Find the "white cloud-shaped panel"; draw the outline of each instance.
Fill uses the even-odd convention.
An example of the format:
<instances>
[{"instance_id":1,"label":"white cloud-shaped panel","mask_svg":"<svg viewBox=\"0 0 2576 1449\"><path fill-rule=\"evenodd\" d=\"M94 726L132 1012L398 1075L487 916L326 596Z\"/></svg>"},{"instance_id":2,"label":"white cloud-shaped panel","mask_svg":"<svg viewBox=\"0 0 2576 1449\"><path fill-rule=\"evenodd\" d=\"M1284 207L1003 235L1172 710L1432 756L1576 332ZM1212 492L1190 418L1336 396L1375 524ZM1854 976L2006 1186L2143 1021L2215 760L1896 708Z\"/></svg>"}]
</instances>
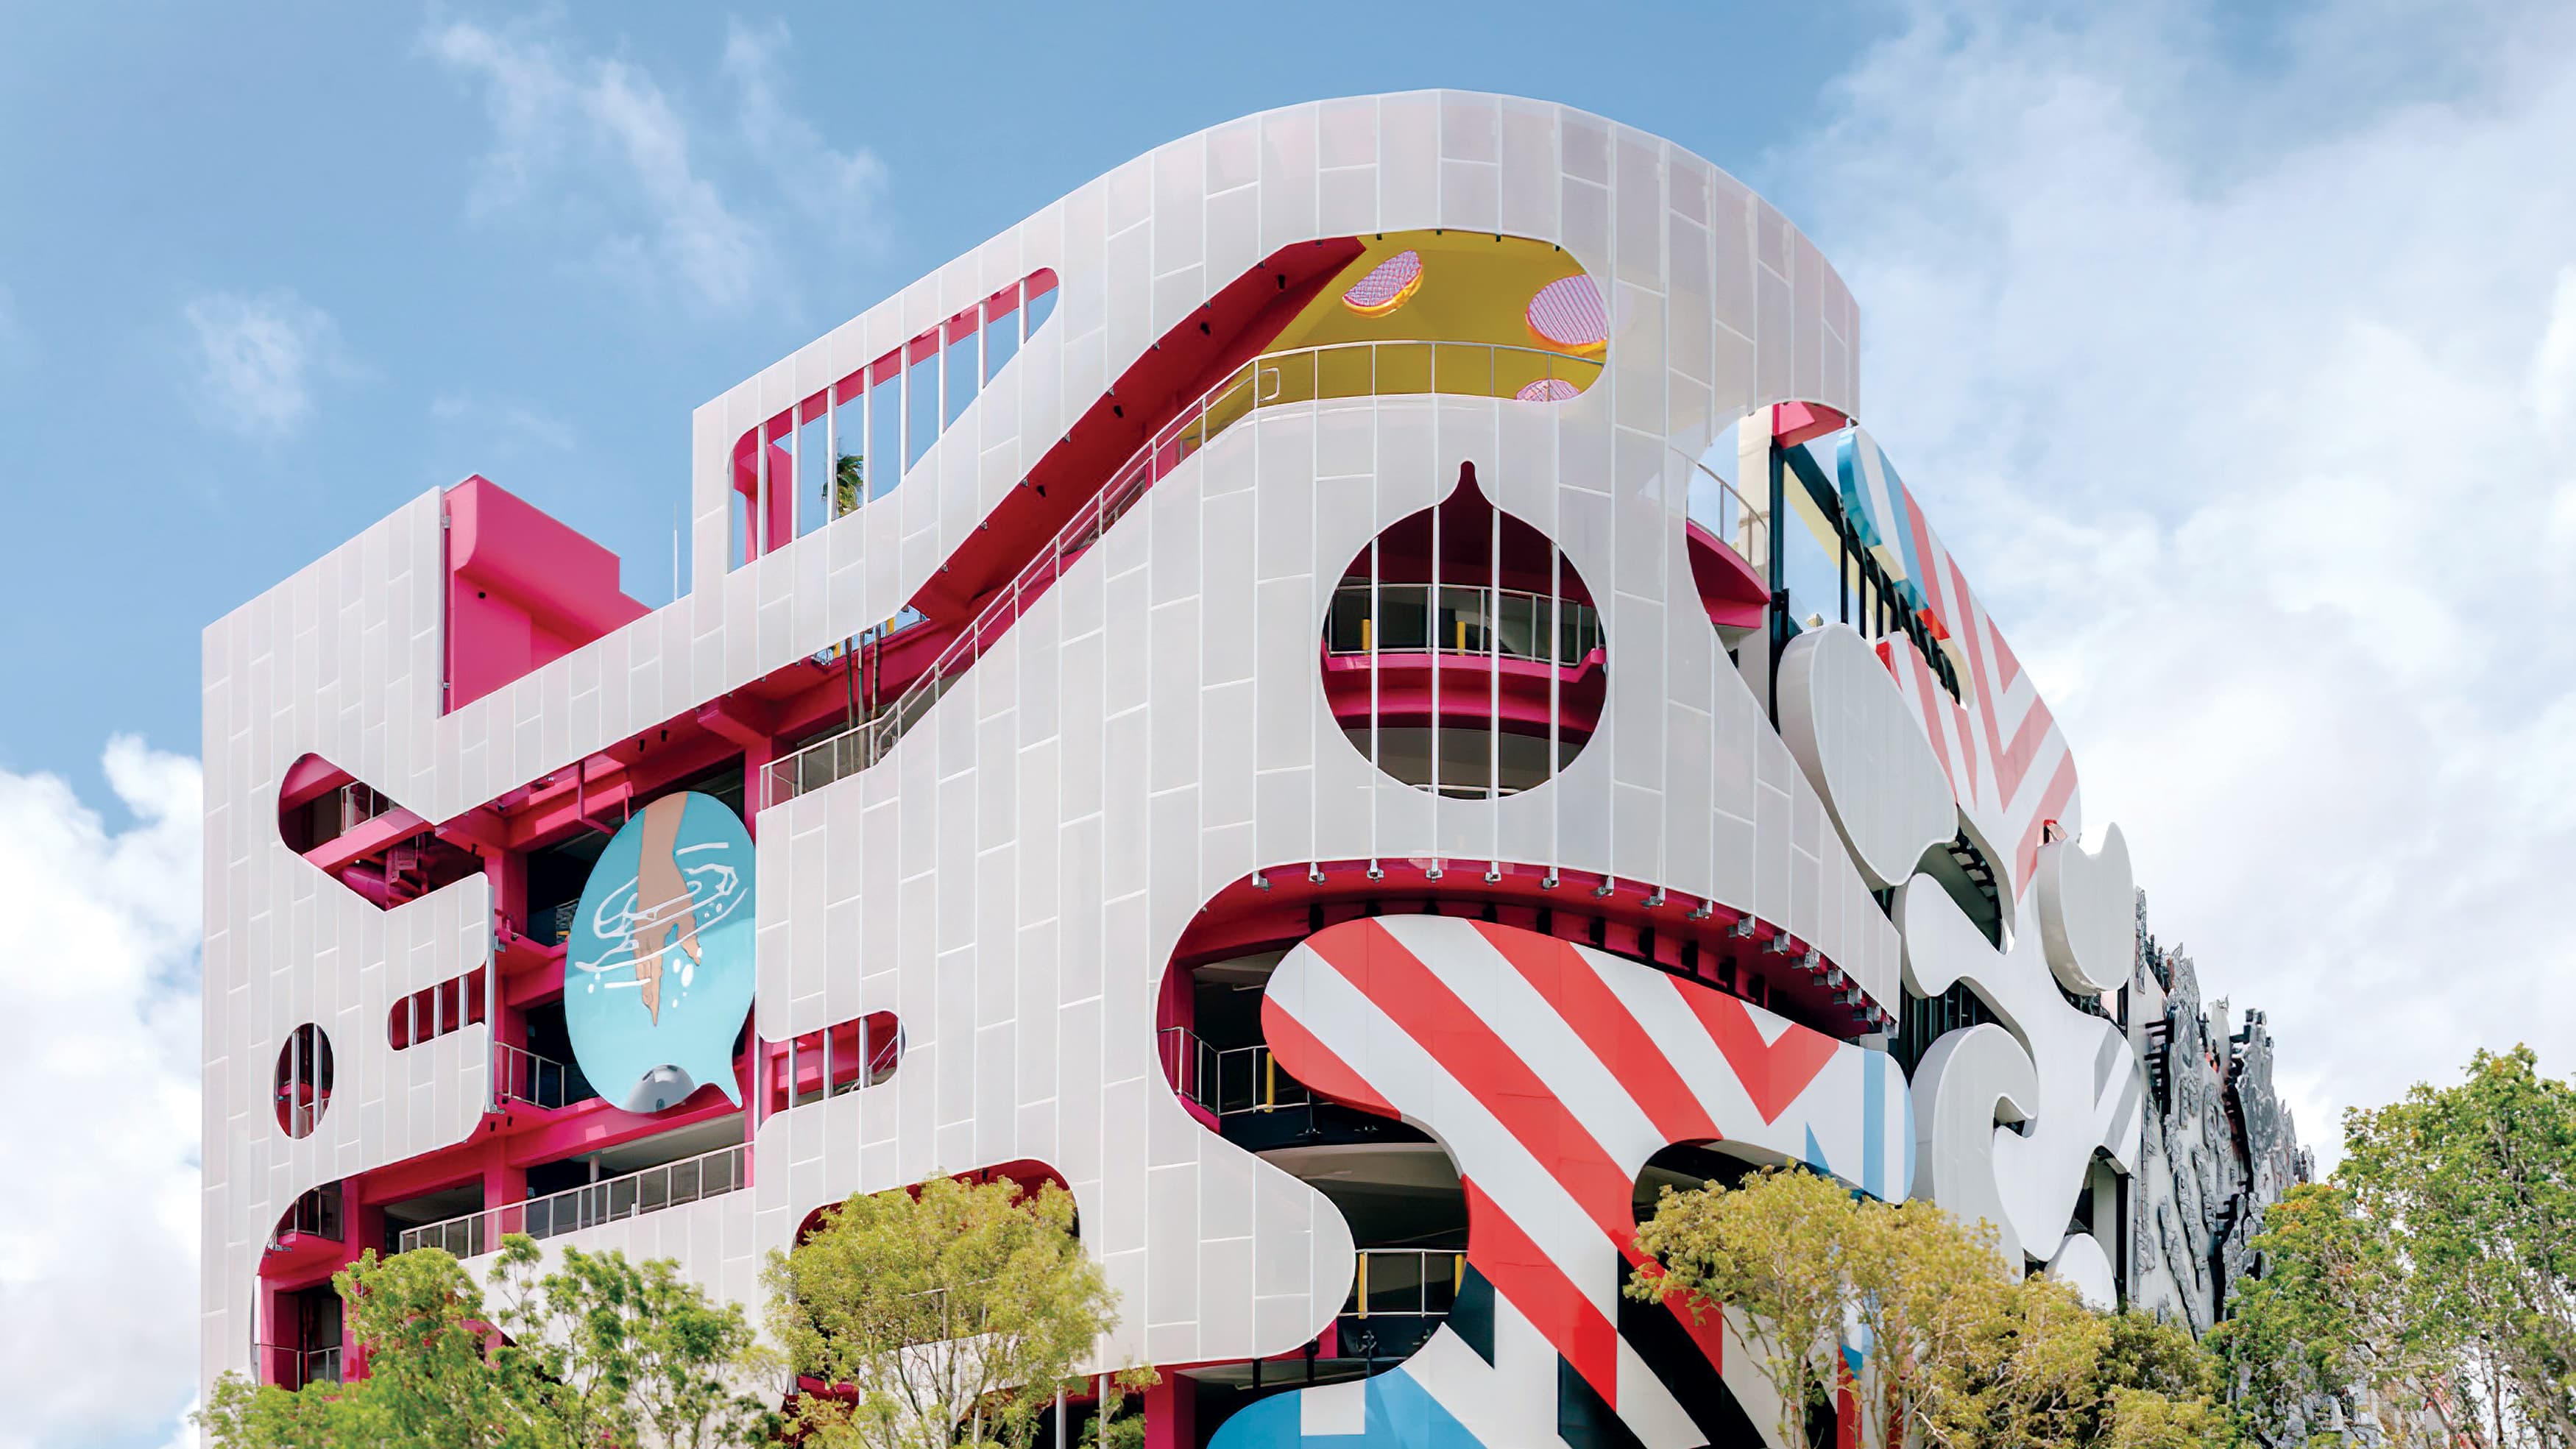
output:
<instances>
[{"instance_id":1,"label":"white cloud-shaped panel","mask_svg":"<svg viewBox=\"0 0 2576 1449\"><path fill-rule=\"evenodd\" d=\"M2042 938L2051 970L2070 992L2098 994L2125 984L2132 970L2136 948L2134 878L2123 834L2115 823L2107 828L2100 851L2088 854L2071 838L2041 845L2034 883Z\"/></svg>"},{"instance_id":2,"label":"white cloud-shaped panel","mask_svg":"<svg viewBox=\"0 0 2576 1449\"><path fill-rule=\"evenodd\" d=\"M2012 1132L1998 1121L2020 1121L2031 1115L2038 1103L2038 1080L2030 1059L2010 1033L1993 1024L1980 1024L1942 1036L1924 1055L1911 1082L1917 1143L1914 1197L1928 1199L1961 1219L1985 1221L1998 1232L1998 1248L2008 1263L2020 1264L2024 1246L1996 1179L1996 1136Z\"/></svg>"},{"instance_id":3,"label":"white cloud-shaped panel","mask_svg":"<svg viewBox=\"0 0 2576 1449\"><path fill-rule=\"evenodd\" d=\"M1923 732L1868 643L1849 626L1837 624L1803 632L1784 649L1779 666L1780 735L1821 798L1854 863L1875 889L1888 889L1909 879L1926 851L1949 842L1957 832L1957 810L1949 783Z\"/></svg>"}]
</instances>

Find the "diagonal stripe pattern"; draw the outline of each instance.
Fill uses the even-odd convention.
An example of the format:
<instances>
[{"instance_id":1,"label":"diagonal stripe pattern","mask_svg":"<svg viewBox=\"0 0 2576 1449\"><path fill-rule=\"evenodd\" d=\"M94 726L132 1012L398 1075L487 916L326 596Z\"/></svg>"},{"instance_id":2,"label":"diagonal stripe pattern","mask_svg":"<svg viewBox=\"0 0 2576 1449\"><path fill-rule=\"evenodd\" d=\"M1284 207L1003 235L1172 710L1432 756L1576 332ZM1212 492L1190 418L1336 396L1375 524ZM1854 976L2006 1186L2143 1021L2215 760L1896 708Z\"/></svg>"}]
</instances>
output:
<instances>
[{"instance_id":1,"label":"diagonal stripe pattern","mask_svg":"<svg viewBox=\"0 0 2576 1449\"><path fill-rule=\"evenodd\" d=\"M1836 1041L1698 983L1534 932L1444 916L1363 919L1326 928L1289 953L1272 976L1263 1005L1264 1028L1280 1066L1328 1097L1404 1120L1438 1137L1452 1153L1468 1194L1470 1270L1492 1288L1494 1329L1490 1359L1444 1327L1416 1357L1368 1382L1362 1402L1340 1412L1268 1402L1227 1421L1214 1449L1315 1449L1305 1438L1423 1447L1530 1442L1532 1421L1554 1424L1559 1441L1692 1449L1743 1417L1711 1387L1727 1375L1717 1324L1650 1310L1651 1332L1618 1292L1634 1256L1633 1184L1651 1156L1673 1143L1719 1142L1756 1161L1800 1161L1886 1199L1903 1197L1913 1177L1911 1101L1902 1076L1883 1054ZM1490 1407L1537 1384L1554 1385L1553 1414L1496 1419ZM1349 1395L1352 1385L1285 1394Z\"/></svg>"},{"instance_id":2,"label":"diagonal stripe pattern","mask_svg":"<svg viewBox=\"0 0 2576 1449\"><path fill-rule=\"evenodd\" d=\"M1835 440L1836 479L1846 518L1913 607L1926 613L1934 636L1965 686L1966 704L1952 698L1910 640L1900 635L1879 642L1879 654L1943 762L1957 801L1995 849L2009 854L1994 863L2008 870L2016 899L2032 879L2044 826L2067 815L2076 789L2076 770L2067 744L2048 707L1883 451L1865 430L1852 427Z\"/></svg>"}]
</instances>

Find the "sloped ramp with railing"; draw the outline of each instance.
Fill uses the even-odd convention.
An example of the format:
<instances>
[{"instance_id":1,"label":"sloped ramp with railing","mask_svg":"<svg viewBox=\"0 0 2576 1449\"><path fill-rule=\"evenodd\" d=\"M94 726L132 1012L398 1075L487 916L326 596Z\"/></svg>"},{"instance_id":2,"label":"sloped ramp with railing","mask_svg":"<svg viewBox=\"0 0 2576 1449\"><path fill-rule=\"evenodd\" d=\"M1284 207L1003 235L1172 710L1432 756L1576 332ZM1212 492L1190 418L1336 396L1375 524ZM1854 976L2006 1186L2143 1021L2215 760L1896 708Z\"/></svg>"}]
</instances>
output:
<instances>
[{"instance_id":1,"label":"sloped ramp with railing","mask_svg":"<svg viewBox=\"0 0 2576 1449\"><path fill-rule=\"evenodd\" d=\"M1424 341L1371 341L1267 353L1253 359L1200 397L1141 446L1006 587L1001 588L921 676L873 717L770 763L763 772L761 808L779 804L874 766L1150 488L1243 418L1264 407L1394 394L1436 394L1561 402L1558 392L1532 395L1530 379L1588 385L1602 364L1549 351L1498 344ZM1730 520L1730 538L1760 528L1760 516L1736 503L1744 517Z\"/></svg>"}]
</instances>

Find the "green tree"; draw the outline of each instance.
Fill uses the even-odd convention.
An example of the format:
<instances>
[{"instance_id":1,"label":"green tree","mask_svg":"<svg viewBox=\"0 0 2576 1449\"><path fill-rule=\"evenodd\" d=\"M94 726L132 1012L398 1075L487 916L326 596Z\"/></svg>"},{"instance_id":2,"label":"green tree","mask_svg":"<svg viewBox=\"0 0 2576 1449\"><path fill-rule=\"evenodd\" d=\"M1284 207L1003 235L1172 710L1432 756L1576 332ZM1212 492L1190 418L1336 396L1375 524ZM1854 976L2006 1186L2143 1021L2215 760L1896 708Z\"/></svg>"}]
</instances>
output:
<instances>
[{"instance_id":1,"label":"green tree","mask_svg":"<svg viewBox=\"0 0 2576 1449\"><path fill-rule=\"evenodd\" d=\"M1112 1293L1075 1235L1071 1195L1050 1184L1031 1194L1006 1180L976 1186L935 1177L915 1191L857 1195L825 1213L821 1228L792 1252L774 1253L764 1275L771 1291L770 1325L797 1375L833 1387L799 1398L795 1428L820 1449L945 1449L956 1443L1026 1446L1058 1388L1115 1322Z\"/></svg>"},{"instance_id":2,"label":"green tree","mask_svg":"<svg viewBox=\"0 0 2576 1449\"><path fill-rule=\"evenodd\" d=\"M2118 1449L2183 1449L2236 1442L2225 1403L2219 1359L2185 1328L2130 1310L2108 1317L2108 1335L2096 1374L2104 1391L2089 1441Z\"/></svg>"},{"instance_id":3,"label":"green tree","mask_svg":"<svg viewBox=\"0 0 2576 1449\"><path fill-rule=\"evenodd\" d=\"M345 1385L316 1384L297 1391L256 1383L236 1372L219 1377L205 1406L194 1417L215 1445L248 1449L323 1449L327 1446L399 1443L364 1380Z\"/></svg>"},{"instance_id":4,"label":"green tree","mask_svg":"<svg viewBox=\"0 0 2576 1449\"><path fill-rule=\"evenodd\" d=\"M837 458L833 473L830 517L837 518L857 510L865 496L864 462L861 454L843 453Z\"/></svg>"},{"instance_id":5,"label":"green tree","mask_svg":"<svg viewBox=\"0 0 2576 1449\"><path fill-rule=\"evenodd\" d=\"M2106 1393L2097 1372L2109 1344L2109 1326L2066 1286L2040 1278L2010 1281L2002 1293L1988 1297L1956 1353L1929 1364L1933 1391L1924 1396L1923 1422L1931 1443L1947 1446L2020 1445L2035 1449L2076 1449L2097 1442Z\"/></svg>"},{"instance_id":6,"label":"green tree","mask_svg":"<svg viewBox=\"0 0 2576 1449\"><path fill-rule=\"evenodd\" d=\"M1664 1187L1654 1216L1640 1227L1635 1243L1653 1267L1630 1278L1627 1294L1649 1302L1681 1295L1683 1310L1703 1319L1726 1306L1738 1311L1733 1323L1758 1373L1779 1399L1776 1426L1782 1443L1806 1444L1815 1401L1832 1402L1841 1360L1839 1343L1853 1299L1845 1253L1859 1222L1848 1192L1828 1179L1801 1171L1766 1170L1737 1190L1712 1185L1689 1193Z\"/></svg>"},{"instance_id":7,"label":"green tree","mask_svg":"<svg viewBox=\"0 0 2576 1449\"><path fill-rule=\"evenodd\" d=\"M1764 1170L1737 1187L1666 1192L1636 1242L1650 1262L1627 1286L1630 1296L1679 1302L1683 1311L1704 1315L1725 1303L1754 1367L1778 1396L1780 1442L1808 1443L1815 1414L1847 1382L1840 1345L1847 1337L1867 1346L1861 1383L1854 1386L1861 1442L1957 1446L2018 1445L2046 1449L2209 1449L2231 1443L2214 1361L2185 1333L2137 1316L2097 1314L2064 1284L2009 1273L1984 1225L1965 1225L1928 1202L1885 1204L1862 1198L1830 1180L1794 1168Z\"/></svg>"},{"instance_id":8,"label":"green tree","mask_svg":"<svg viewBox=\"0 0 2576 1449\"><path fill-rule=\"evenodd\" d=\"M2255 1436L2275 1441L2305 1403L2328 1397L2359 1405L2387 1444L2495 1448L2576 1443L2576 1089L2539 1076L2535 1054L2521 1046L2506 1054L2477 1053L2462 1083L2440 1089L2420 1084L2390 1107L2346 1113L2346 1153L2330 1184L2299 1187L2266 1212L2265 1231L2255 1241L2264 1270L2241 1288L2230 1318L2214 1336L2237 1380L2238 1414Z\"/></svg>"},{"instance_id":9,"label":"green tree","mask_svg":"<svg viewBox=\"0 0 2576 1449\"><path fill-rule=\"evenodd\" d=\"M589 1449L606 1442L642 1449L706 1449L763 1442L778 1418L748 1386L774 1374L773 1361L755 1348L753 1327L738 1305L715 1307L665 1259L634 1266L621 1253L593 1254L567 1248L549 1271L532 1239L506 1237L491 1273L497 1303L455 1258L431 1248L381 1259L371 1250L333 1280L347 1309L348 1338L365 1351L366 1379L347 1385L315 1384L293 1392L225 1375L200 1418L216 1444L229 1449L306 1449L360 1443L423 1449Z\"/></svg>"},{"instance_id":10,"label":"green tree","mask_svg":"<svg viewBox=\"0 0 2576 1449\"><path fill-rule=\"evenodd\" d=\"M747 1386L775 1379L774 1358L757 1347L752 1322L736 1303L713 1307L702 1288L681 1278L671 1259L632 1264L622 1253L594 1254L567 1246L554 1270L540 1274L541 1256L532 1240L516 1235L506 1238L493 1275L506 1300L496 1321L511 1333L506 1352L519 1360L506 1381L518 1388L545 1449L609 1443L641 1449L704 1449L763 1441L779 1424L767 1401Z\"/></svg>"}]
</instances>

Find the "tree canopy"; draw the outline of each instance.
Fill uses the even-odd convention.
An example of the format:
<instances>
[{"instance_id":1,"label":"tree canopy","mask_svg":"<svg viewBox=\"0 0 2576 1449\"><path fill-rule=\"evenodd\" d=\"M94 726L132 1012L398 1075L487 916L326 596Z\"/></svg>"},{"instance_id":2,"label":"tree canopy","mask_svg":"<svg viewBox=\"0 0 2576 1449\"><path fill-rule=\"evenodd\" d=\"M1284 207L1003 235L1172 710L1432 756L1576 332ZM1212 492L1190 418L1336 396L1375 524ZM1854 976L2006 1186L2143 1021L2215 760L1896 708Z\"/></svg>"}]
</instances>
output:
<instances>
[{"instance_id":1,"label":"tree canopy","mask_svg":"<svg viewBox=\"0 0 2576 1449\"><path fill-rule=\"evenodd\" d=\"M2097 1314L2064 1284L2015 1274L1995 1252L1991 1230L1962 1223L1928 1202L1880 1203L1798 1168L1764 1170L1734 1188L1713 1185L1685 1193L1667 1187L1636 1242L1648 1263L1628 1284L1629 1295L1704 1317L1728 1306L1728 1321L1777 1399L1780 1442L1808 1444L1818 1409L1850 1390L1862 1442L1953 1446L2022 1445L2045 1449L2187 1449L2231 1443L2215 1365L2186 1331L2135 1314ZM1863 1354L1857 1384L1847 1366L1846 1343Z\"/></svg>"},{"instance_id":2,"label":"tree canopy","mask_svg":"<svg viewBox=\"0 0 2576 1449\"><path fill-rule=\"evenodd\" d=\"M431 1248L380 1259L371 1249L333 1280L347 1308L347 1338L364 1349L366 1377L347 1384L317 1383L292 1391L225 1375L199 1419L222 1449L308 1449L351 1444L447 1449L588 1449L607 1442L642 1449L706 1449L766 1442L779 1420L753 1387L776 1373L739 1305L716 1306L667 1259L636 1265L619 1252L596 1254L566 1247L549 1270L532 1239L511 1234L494 1261L490 1294L457 1259Z\"/></svg>"},{"instance_id":3,"label":"tree canopy","mask_svg":"<svg viewBox=\"0 0 2576 1449\"><path fill-rule=\"evenodd\" d=\"M773 1254L765 1275L772 1294L770 1326L799 1380L795 1428L820 1449L946 1449L956 1443L1026 1446L1060 1386L1115 1322L1112 1292L1076 1237L1073 1199L1053 1183L1030 1192L1005 1179L977 1185L936 1177L915 1190L859 1195L826 1212L818 1229L794 1250Z\"/></svg>"},{"instance_id":4,"label":"tree canopy","mask_svg":"<svg viewBox=\"0 0 2576 1449\"><path fill-rule=\"evenodd\" d=\"M2237 1379L2241 1413L2262 1443L2285 1443L2311 1431L2317 1411L2366 1427L2390 1446L2435 1445L2488 1449L2576 1444L2576 1089L2543 1077L2528 1046L2475 1056L2462 1083L2440 1088L2420 1084L2387 1108L2347 1112L2345 1154L2330 1183L2297 1187L2266 1213L2260 1276L2241 1286L2230 1318L2212 1336Z\"/></svg>"}]
</instances>

